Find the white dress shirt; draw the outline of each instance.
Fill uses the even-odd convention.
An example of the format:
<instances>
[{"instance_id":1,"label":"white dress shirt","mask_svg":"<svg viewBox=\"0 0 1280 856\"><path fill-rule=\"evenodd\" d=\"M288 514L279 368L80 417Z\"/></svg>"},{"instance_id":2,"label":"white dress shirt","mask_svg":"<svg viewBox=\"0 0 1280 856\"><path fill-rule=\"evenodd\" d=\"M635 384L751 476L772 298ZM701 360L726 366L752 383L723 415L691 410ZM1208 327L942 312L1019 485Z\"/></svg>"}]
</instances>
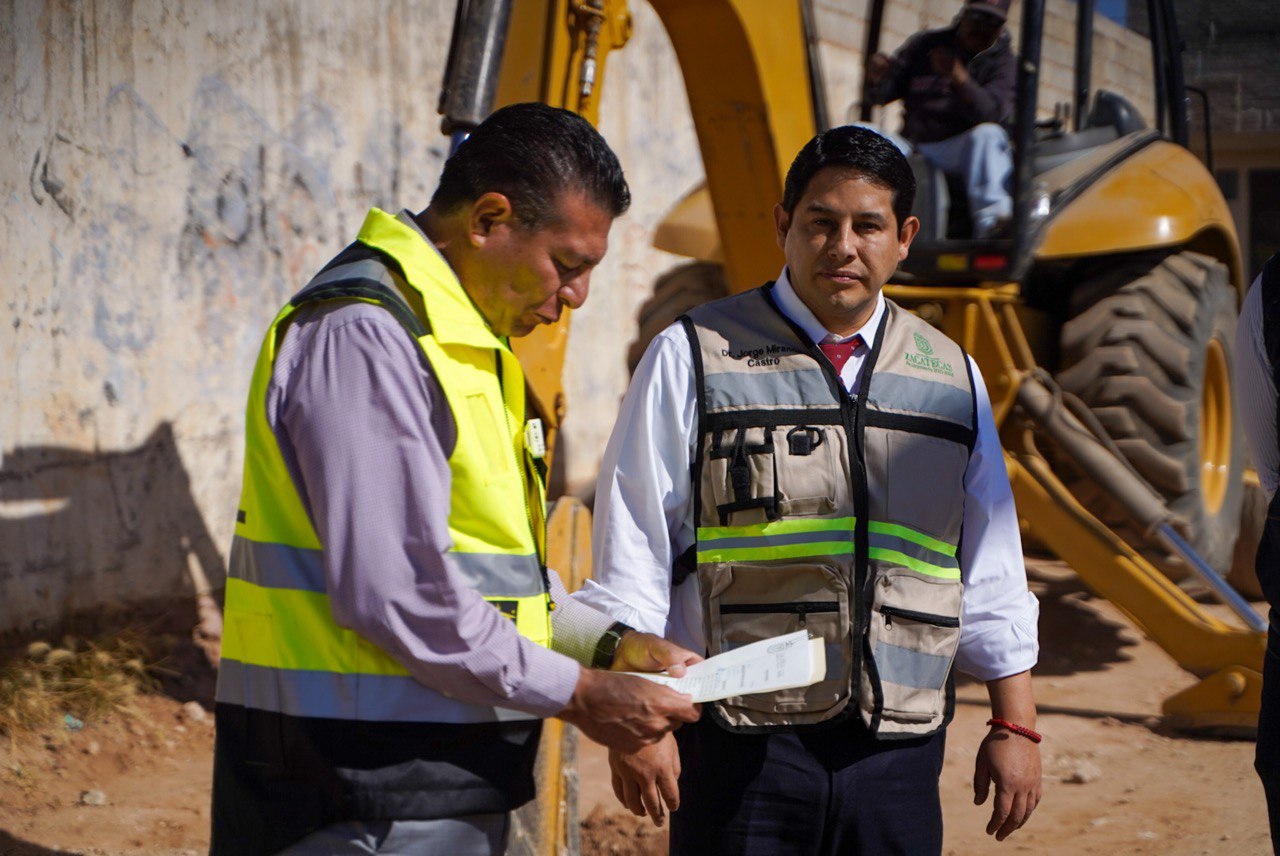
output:
<instances>
[{"instance_id":1,"label":"white dress shirt","mask_svg":"<svg viewBox=\"0 0 1280 856\"><path fill-rule=\"evenodd\" d=\"M672 561L695 542L690 470L697 440L695 383L690 342L682 327L675 323L653 340L636 370L603 459L597 487L594 523L594 576L575 597L640 630L663 635L697 652L707 651L697 576L693 575L677 589L671 586ZM957 668L983 681L1025 672L1035 664L1038 653L1038 602L1027 589L1016 511L988 395L977 366L971 361L978 402L977 438L965 475L964 535L959 555L965 587ZM771 290L777 306L815 342L842 341L826 330L795 293L784 270ZM856 392L868 348L859 347L845 365L840 376L849 393ZM870 344L885 309L884 296L879 294L872 317L857 334Z\"/></svg>"},{"instance_id":2,"label":"white dress shirt","mask_svg":"<svg viewBox=\"0 0 1280 856\"><path fill-rule=\"evenodd\" d=\"M1277 395L1272 368L1266 352L1260 276L1248 292L1238 320L1235 347L1236 370L1235 375L1236 392L1245 434L1259 479L1270 500L1280 483L1280 449L1277 445L1276 405Z\"/></svg>"}]
</instances>

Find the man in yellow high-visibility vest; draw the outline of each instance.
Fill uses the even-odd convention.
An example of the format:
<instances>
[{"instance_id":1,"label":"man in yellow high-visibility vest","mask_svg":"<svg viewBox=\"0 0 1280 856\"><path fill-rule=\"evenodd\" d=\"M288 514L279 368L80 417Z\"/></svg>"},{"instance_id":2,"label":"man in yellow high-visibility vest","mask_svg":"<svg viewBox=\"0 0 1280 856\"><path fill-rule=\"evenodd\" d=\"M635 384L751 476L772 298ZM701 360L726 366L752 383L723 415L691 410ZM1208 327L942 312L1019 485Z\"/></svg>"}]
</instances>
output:
<instances>
[{"instance_id":1,"label":"man in yellow high-visibility vest","mask_svg":"<svg viewBox=\"0 0 1280 856\"><path fill-rule=\"evenodd\" d=\"M604 255L611 223L629 206L629 192L616 157L594 129L574 113L527 103L498 110L448 160L429 208L418 214L370 211L358 236L281 310L265 335L247 404L245 472L226 596L225 629L217 698L212 853L498 854L504 848L510 811L533 797L532 772L542 717L558 715L606 746L635 750L699 715L688 696L611 669L681 671L698 656L572 601L545 562L543 455L538 422L526 421L525 380L507 338L524 335L586 299L591 274Z\"/></svg>"}]
</instances>

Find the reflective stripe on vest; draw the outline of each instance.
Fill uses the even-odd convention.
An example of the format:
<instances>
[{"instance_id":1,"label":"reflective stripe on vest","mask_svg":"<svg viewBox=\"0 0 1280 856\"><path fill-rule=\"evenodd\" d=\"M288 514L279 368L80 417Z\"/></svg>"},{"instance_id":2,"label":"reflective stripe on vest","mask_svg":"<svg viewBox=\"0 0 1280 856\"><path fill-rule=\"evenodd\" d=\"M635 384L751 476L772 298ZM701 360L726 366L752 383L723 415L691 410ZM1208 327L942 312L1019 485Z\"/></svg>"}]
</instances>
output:
<instances>
[{"instance_id":1,"label":"reflective stripe on vest","mask_svg":"<svg viewBox=\"0 0 1280 856\"><path fill-rule=\"evenodd\" d=\"M817 519L789 519L738 527L698 527L696 560L700 563L759 561L775 559L808 558L853 553L855 517ZM901 564L925 574L943 579L961 579L956 547L904 526L871 520L868 557Z\"/></svg>"},{"instance_id":2,"label":"reflective stripe on vest","mask_svg":"<svg viewBox=\"0 0 1280 856\"><path fill-rule=\"evenodd\" d=\"M717 703L712 715L731 729L818 726L859 709L874 734L928 734L949 718L949 679L959 632L962 578L958 555L964 508L963 478L975 433L976 401L964 353L941 333L889 302L864 366L858 398L851 398L817 347L790 325L763 288L698 307L688 314L685 325L694 351L698 412L695 558L711 654L802 627L824 639L829 655L827 678L812 687Z\"/></svg>"},{"instance_id":3,"label":"reflective stripe on vest","mask_svg":"<svg viewBox=\"0 0 1280 856\"><path fill-rule=\"evenodd\" d=\"M494 722L528 715L453 700L419 683L385 651L335 622L327 594L321 546L287 469L265 414L266 394L283 326L308 299L353 299L382 304L416 336L449 403L458 437L449 459L452 482L449 528L453 545L447 559L469 586L515 622L518 633L541 645L550 646L549 598L543 573L544 487L524 448L524 376L506 344L494 336L441 257L413 228L374 208L360 232L360 242L396 260L405 278L394 277L379 259L359 260L322 272L278 314L267 333L254 372L247 411L245 476L227 586L219 702L291 715L372 721ZM399 290L402 285L421 308L414 310Z\"/></svg>"}]
</instances>

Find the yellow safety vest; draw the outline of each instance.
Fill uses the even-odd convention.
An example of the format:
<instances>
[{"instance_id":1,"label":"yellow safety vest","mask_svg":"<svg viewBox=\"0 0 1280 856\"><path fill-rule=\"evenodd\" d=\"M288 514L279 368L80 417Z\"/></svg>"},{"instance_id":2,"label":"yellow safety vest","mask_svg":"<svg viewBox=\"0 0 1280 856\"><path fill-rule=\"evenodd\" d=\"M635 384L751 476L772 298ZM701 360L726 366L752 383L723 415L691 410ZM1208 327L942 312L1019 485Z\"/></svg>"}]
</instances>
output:
<instances>
[{"instance_id":1,"label":"yellow safety vest","mask_svg":"<svg viewBox=\"0 0 1280 856\"><path fill-rule=\"evenodd\" d=\"M223 816L245 810L292 813L286 802L317 804L317 813L289 835L336 817L440 817L510 808L528 798L524 780L537 746L536 723L525 713L463 702L419 683L387 652L334 620L324 575L321 544L284 461L266 414L267 391L284 326L302 304L325 299L356 299L383 304L415 335L444 393L456 425L456 443L448 462L451 470L450 555L470 586L514 621L521 635L548 648L551 642L550 603L545 574L545 491L538 465L526 447L525 376L506 342L494 335L441 255L412 226L373 208L360 231L354 261L329 266L280 311L267 331L254 371L247 409L244 477L226 592L222 654L217 695L220 731L227 720L227 745L219 744ZM358 748L368 739L386 772L350 774L348 762L324 763ZM333 778L325 788L311 781L317 761ZM277 806L262 806L263 787L283 797ZM405 794L449 790L426 804ZM244 844L239 833L222 836L229 853ZM284 798L281 780L299 791ZM427 721L440 727L427 733L418 725ZM215 774L215 816L221 810Z\"/></svg>"}]
</instances>

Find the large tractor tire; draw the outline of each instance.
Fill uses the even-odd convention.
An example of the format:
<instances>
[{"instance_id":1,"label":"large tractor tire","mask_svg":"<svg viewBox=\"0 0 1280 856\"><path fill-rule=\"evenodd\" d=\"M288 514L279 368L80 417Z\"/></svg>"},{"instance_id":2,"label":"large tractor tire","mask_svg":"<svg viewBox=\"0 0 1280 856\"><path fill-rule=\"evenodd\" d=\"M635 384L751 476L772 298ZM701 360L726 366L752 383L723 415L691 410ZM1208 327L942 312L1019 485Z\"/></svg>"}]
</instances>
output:
<instances>
[{"instance_id":1,"label":"large tractor tire","mask_svg":"<svg viewBox=\"0 0 1280 856\"><path fill-rule=\"evenodd\" d=\"M1245 454L1242 435L1234 410L1231 383L1237 299L1224 266L1211 257L1183 251L1155 261L1150 257L1119 262L1077 288L1072 303L1073 315L1062 329L1060 387L1083 401L1135 471L1166 499L1190 544L1215 570L1228 574L1240 528ZM1187 575L1183 563L1152 547L1116 504L1080 474L1067 472L1064 479L1082 503L1175 579Z\"/></svg>"},{"instance_id":2,"label":"large tractor tire","mask_svg":"<svg viewBox=\"0 0 1280 856\"><path fill-rule=\"evenodd\" d=\"M687 311L705 302L727 296L728 286L723 267L718 264L707 262L692 262L672 269L656 281L653 294L641 307L638 313L638 333L628 353L628 374L632 374L652 339Z\"/></svg>"}]
</instances>

